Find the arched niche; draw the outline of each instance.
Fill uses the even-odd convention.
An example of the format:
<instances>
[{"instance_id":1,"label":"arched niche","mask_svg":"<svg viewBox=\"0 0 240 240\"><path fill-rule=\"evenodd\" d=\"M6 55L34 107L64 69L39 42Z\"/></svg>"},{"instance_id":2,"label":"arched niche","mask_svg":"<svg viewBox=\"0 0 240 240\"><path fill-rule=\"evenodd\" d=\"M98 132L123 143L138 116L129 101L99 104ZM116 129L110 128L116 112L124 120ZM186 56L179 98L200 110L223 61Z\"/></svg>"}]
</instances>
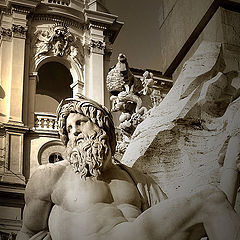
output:
<instances>
[{"instance_id":1,"label":"arched niche","mask_svg":"<svg viewBox=\"0 0 240 240\"><path fill-rule=\"evenodd\" d=\"M61 100L72 96L72 91L70 86L72 83L72 78L71 74L67 68L62 64L58 62L47 62L39 68L38 72L38 76L39 80L36 87L35 106L35 112L52 112L52 113L56 111L57 106Z\"/></svg>"},{"instance_id":2,"label":"arched niche","mask_svg":"<svg viewBox=\"0 0 240 240\"><path fill-rule=\"evenodd\" d=\"M38 72L41 67L46 64L50 62L57 62L65 66L69 71L71 73L72 79L71 87L74 95L77 93L84 93L84 88L85 82L84 84L83 66L78 60L77 58L73 58L69 56L60 57L58 56L42 56L37 59L35 59L34 64L31 66L35 66L33 70L32 68L32 72Z\"/></svg>"}]
</instances>

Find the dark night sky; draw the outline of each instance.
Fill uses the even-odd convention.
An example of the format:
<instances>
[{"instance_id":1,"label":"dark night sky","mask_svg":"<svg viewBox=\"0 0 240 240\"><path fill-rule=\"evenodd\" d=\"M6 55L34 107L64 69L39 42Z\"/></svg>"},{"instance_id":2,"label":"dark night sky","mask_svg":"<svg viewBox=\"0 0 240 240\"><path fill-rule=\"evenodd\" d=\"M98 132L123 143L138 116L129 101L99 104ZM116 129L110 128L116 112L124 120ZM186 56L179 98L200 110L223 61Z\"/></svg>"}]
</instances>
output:
<instances>
[{"instance_id":1,"label":"dark night sky","mask_svg":"<svg viewBox=\"0 0 240 240\"><path fill-rule=\"evenodd\" d=\"M161 71L159 64L159 53L161 49L158 46L158 40L160 20L160 13L161 1L157 0L149 0L151 1L143 0L106 0L106 6L109 11L113 14L118 16L118 20L125 22L114 44L114 51L113 51L111 64L113 65L116 63L118 54L123 53L127 56L130 67L146 69L145 68Z\"/></svg>"}]
</instances>

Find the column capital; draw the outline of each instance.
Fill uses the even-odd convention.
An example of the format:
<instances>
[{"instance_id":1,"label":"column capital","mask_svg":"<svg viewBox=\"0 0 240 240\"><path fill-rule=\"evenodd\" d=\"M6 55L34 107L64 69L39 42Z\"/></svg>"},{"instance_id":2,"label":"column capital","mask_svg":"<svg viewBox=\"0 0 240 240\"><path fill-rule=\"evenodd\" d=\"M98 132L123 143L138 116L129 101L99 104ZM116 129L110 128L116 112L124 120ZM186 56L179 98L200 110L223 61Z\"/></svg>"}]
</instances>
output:
<instances>
[{"instance_id":1,"label":"column capital","mask_svg":"<svg viewBox=\"0 0 240 240\"><path fill-rule=\"evenodd\" d=\"M26 39L27 29L29 29L25 26L13 24L12 27L13 38L14 37L19 38Z\"/></svg>"},{"instance_id":2,"label":"column capital","mask_svg":"<svg viewBox=\"0 0 240 240\"><path fill-rule=\"evenodd\" d=\"M106 46L105 42L100 40L96 41L96 40L91 39L90 44L90 52L98 54L100 54L104 55L105 50Z\"/></svg>"}]
</instances>

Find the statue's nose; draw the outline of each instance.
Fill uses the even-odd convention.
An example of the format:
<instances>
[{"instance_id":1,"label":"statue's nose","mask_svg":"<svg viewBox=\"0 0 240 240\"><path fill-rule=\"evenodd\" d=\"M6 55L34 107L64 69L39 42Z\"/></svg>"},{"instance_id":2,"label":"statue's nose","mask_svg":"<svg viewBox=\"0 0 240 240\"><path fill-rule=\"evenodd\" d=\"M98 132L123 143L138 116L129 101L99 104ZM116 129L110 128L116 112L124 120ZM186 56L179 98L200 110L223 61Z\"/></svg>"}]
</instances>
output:
<instances>
[{"instance_id":1,"label":"statue's nose","mask_svg":"<svg viewBox=\"0 0 240 240\"><path fill-rule=\"evenodd\" d=\"M78 136L81 131L80 132L79 126L73 126L73 134L74 136Z\"/></svg>"}]
</instances>

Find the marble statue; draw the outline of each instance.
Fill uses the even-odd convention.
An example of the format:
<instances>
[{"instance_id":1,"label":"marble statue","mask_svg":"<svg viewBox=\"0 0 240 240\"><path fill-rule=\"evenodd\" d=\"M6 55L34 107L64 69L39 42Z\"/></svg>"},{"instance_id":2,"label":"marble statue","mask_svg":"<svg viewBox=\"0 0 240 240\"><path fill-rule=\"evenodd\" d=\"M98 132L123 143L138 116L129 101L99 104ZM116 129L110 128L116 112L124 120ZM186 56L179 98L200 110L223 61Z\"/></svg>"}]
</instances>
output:
<instances>
[{"instance_id":1,"label":"marble statue","mask_svg":"<svg viewBox=\"0 0 240 240\"><path fill-rule=\"evenodd\" d=\"M112 103L112 112L121 112L119 119L120 124L119 124L118 128L121 134L121 141L117 141L117 152L124 153L130 141L132 135L136 128L138 124L144 120L147 114L147 108L142 105L142 100L140 96L143 90L142 82L136 78L134 76L129 68L126 56L123 54L119 54L117 64L113 67L112 67L107 76L106 84L108 91L113 95L109 98Z\"/></svg>"},{"instance_id":2,"label":"marble statue","mask_svg":"<svg viewBox=\"0 0 240 240\"><path fill-rule=\"evenodd\" d=\"M77 98L63 100L58 109L58 121L60 137L66 147L66 153L65 160L40 166L31 177L26 187L25 198L26 203L23 215L23 225L17 236L18 240L24 239L83 240L130 240L134 239L143 240L200 239L206 232L210 240L224 240L228 239L235 240L240 239L240 217L235 213L223 192L214 186L209 186L191 195L168 200L166 195L150 177L134 169L115 161L112 157L115 151L116 143L113 121L110 113L106 108L91 100L80 96Z\"/></svg>"}]
</instances>

